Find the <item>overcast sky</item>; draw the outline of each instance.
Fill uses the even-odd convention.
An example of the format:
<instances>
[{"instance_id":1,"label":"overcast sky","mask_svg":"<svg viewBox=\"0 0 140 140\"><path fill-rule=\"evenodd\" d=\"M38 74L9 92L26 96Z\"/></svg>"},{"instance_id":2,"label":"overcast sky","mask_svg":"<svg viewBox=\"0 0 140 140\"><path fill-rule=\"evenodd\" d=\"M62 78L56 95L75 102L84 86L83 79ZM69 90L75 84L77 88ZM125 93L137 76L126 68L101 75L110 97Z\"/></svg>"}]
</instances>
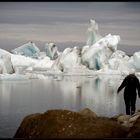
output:
<instances>
[{"instance_id":1,"label":"overcast sky","mask_svg":"<svg viewBox=\"0 0 140 140\"><path fill-rule=\"evenodd\" d=\"M136 51L140 51L140 2L94 2L0 2L0 47L7 50L11 50L22 45L23 44L29 41L33 41L42 51L45 43L49 42L53 42L57 45L59 50L61 50L65 47L72 47L76 45L80 46L85 45L87 38L87 29L89 26L89 20L92 18L98 23L99 27L99 31L102 36L104 36L110 33L114 35L120 35L121 41L117 48L131 54Z\"/></svg>"}]
</instances>

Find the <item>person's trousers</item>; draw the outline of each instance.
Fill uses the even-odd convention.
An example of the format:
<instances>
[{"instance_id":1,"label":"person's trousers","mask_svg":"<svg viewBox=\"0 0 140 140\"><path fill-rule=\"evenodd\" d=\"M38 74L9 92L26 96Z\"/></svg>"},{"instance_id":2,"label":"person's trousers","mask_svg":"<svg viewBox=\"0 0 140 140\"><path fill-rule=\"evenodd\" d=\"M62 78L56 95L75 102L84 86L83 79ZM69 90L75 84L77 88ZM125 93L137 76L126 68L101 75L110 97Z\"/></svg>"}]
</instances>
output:
<instances>
[{"instance_id":1,"label":"person's trousers","mask_svg":"<svg viewBox=\"0 0 140 140\"><path fill-rule=\"evenodd\" d=\"M125 106L126 110L126 114L129 115L133 115L135 113L136 107L136 96L137 95L133 96L124 95Z\"/></svg>"}]
</instances>

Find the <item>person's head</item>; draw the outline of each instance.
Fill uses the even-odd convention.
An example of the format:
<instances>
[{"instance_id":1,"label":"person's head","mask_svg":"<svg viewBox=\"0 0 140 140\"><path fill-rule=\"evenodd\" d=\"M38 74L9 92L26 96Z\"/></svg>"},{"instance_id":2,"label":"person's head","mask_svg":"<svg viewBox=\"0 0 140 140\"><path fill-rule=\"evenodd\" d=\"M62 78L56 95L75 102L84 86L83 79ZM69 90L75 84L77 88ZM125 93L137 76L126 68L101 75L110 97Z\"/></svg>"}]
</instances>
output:
<instances>
[{"instance_id":1,"label":"person's head","mask_svg":"<svg viewBox=\"0 0 140 140\"><path fill-rule=\"evenodd\" d=\"M135 69L130 69L129 72L129 74L135 74Z\"/></svg>"}]
</instances>

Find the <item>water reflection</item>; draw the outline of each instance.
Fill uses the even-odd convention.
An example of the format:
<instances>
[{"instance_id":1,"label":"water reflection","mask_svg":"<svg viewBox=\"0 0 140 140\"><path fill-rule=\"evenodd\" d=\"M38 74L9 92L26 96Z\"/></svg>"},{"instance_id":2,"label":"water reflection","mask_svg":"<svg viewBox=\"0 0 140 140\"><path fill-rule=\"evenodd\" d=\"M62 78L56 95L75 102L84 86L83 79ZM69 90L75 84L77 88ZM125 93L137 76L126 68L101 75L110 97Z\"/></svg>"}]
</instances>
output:
<instances>
[{"instance_id":1,"label":"water reflection","mask_svg":"<svg viewBox=\"0 0 140 140\"><path fill-rule=\"evenodd\" d=\"M40 80L34 79L29 81L21 82L16 82L12 81L7 83L8 82L1 82L0 85L0 137L12 137L24 117L29 114L39 112L44 112L50 109L67 109L75 111L78 111L82 109L87 107L95 111L97 115L102 116L112 116L121 113L125 113L125 108L123 100L123 89L120 93L118 97L117 93L117 89L120 84L122 80L122 77L114 76L94 76L90 77L78 76L48 76L47 79ZM137 110L140 107L139 102L137 102Z\"/></svg>"},{"instance_id":2,"label":"water reflection","mask_svg":"<svg viewBox=\"0 0 140 140\"><path fill-rule=\"evenodd\" d=\"M11 94L10 94L12 89L10 88L12 88L11 85L6 85L2 83L0 85L0 98L1 96L0 100L1 112L2 113L8 114L9 112L10 98Z\"/></svg>"},{"instance_id":3,"label":"water reflection","mask_svg":"<svg viewBox=\"0 0 140 140\"><path fill-rule=\"evenodd\" d=\"M85 107L88 107L94 110L98 115L109 116L120 113L120 112L124 112L124 108L122 108L123 104L122 95L118 96L116 92L117 90L118 84L120 79L119 78L121 77L115 77L114 79L110 77L97 76L90 78L80 77L76 76L78 77L63 77L63 79L60 83L59 81L59 85L57 89L60 89L61 93L61 95L63 98L62 103L62 107L68 109L76 110L77 111Z\"/></svg>"}]
</instances>

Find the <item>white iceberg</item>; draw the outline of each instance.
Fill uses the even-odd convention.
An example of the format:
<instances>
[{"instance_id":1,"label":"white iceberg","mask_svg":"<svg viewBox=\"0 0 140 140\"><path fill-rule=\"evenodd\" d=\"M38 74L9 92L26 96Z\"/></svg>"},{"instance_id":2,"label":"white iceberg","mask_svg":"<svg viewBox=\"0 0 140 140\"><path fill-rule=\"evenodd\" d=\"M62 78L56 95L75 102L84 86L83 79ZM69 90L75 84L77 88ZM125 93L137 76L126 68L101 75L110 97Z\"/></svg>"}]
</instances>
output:
<instances>
[{"instance_id":1,"label":"white iceberg","mask_svg":"<svg viewBox=\"0 0 140 140\"><path fill-rule=\"evenodd\" d=\"M54 60L58 57L59 53L57 49L57 46L53 43L46 43L45 46L46 54L49 58L50 57L51 60Z\"/></svg>"},{"instance_id":2,"label":"white iceberg","mask_svg":"<svg viewBox=\"0 0 140 140\"><path fill-rule=\"evenodd\" d=\"M91 46L89 47L85 46L86 48L87 49L83 48L85 50L83 51L82 52L82 63L88 67L89 69L98 70L102 69L103 68L107 65L108 65L108 61L113 53L114 52L117 50L117 44L119 43L120 39L120 37L116 35L112 35L110 34L106 36L95 43Z\"/></svg>"},{"instance_id":3,"label":"white iceberg","mask_svg":"<svg viewBox=\"0 0 140 140\"><path fill-rule=\"evenodd\" d=\"M103 37L99 34L98 25L95 21L96 20L90 19L90 27L88 29L88 37L86 45L89 46L91 46L92 45L100 39Z\"/></svg>"},{"instance_id":4,"label":"white iceberg","mask_svg":"<svg viewBox=\"0 0 140 140\"><path fill-rule=\"evenodd\" d=\"M1 74L6 73L10 74L14 73L14 69L11 61L11 57L10 53L2 49L0 49L0 72Z\"/></svg>"},{"instance_id":5,"label":"white iceberg","mask_svg":"<svg viewBox=\"0 0 140 140\"><path fill-rule=\"evenodd\" d=\"M0 72L1 74L5 74L8 73L6 74L19 73L23 73L20 71L22 71L28 67L32 67L36 64L37 64L39 60L37 59L35 59L28 57L20 55L11 54L11 53L2 49L0 49Z\"/></svg>"},{"instance_id":6,"label":"white iceberg","mask_svg":"<svg viewBox=\"0 0 140 140\"><path fill-rule=\"evenodd\" d=\"M133 63L136 70L136 71L140 71L140 50L139 52L135 52L133 56L133 59L134 63Z\"/></svg>"},{"instance_id":7,"label":"white iceberg","mask_svg":"<svg viewBox=\"0 0 140 140\"><path fill-rule=\"evenodd\" d=\"M130 57L125 54L125 52L118 50L114 52L111 57L108 61L109 63L109 67L108 68L112 70L116 70L120 72L121 73L125 73L126 75L129 74L129 70L130 68L128 64L128 62L130 58Z\"/></svg>"},{"instance_id":8,"label":"white iceberg","mask_svg":"<svg viewBox=\"0 0 140 140\"><path fill-rule=\"evenodd\" d=\"M50 58L46 56L47 57L42 58L44 59L38 60L38 62L33 66L33 70L39 70L37 71L41 70L39 71L43 70L47 70L51 68L54 62L53 60L50 60Z\"/></svg>"},{"instance_id":9,"label":"white iceberg","mask_svg":"<svg viewBox=\"0 0 140 140\"><path fill-rule=\"evenodd\" d=\"M64 72L72 72L76 73L74 72L78 73L83 71L84 69L84 73L86 68L87 70L86 66L82 65L81 60L81 49L79 47L75 47L73 48L66 48L56 61L54 63L52 66L52 69L55 70L61 71Z\"/></svg>"},{"instance_id":10,"label":"white iceberg","mask_svg":"<svg viewBox=\"0 0 140 140\"><path fill-rule=\"evenodd\" d=\"M140 72L140 51L138 52L136 52L132 55L134 56L131 56L128 62L129 69L130 68L135 69L136 72Z\"/></svg>"},{"instance_id":11,"label":"white iceberg","mask_svg":"<svg viewBox=\"0 0 140 140\"><path fill-rule=\"evenodd\" d=\"M15 71L15 73L23 73L24 70L29 67L33 67L36 63L37 64L39 60L37 59L35 59L28 57L20 55L17 55L11 54L11 61Z\"/></svg>"}]
</instances>

